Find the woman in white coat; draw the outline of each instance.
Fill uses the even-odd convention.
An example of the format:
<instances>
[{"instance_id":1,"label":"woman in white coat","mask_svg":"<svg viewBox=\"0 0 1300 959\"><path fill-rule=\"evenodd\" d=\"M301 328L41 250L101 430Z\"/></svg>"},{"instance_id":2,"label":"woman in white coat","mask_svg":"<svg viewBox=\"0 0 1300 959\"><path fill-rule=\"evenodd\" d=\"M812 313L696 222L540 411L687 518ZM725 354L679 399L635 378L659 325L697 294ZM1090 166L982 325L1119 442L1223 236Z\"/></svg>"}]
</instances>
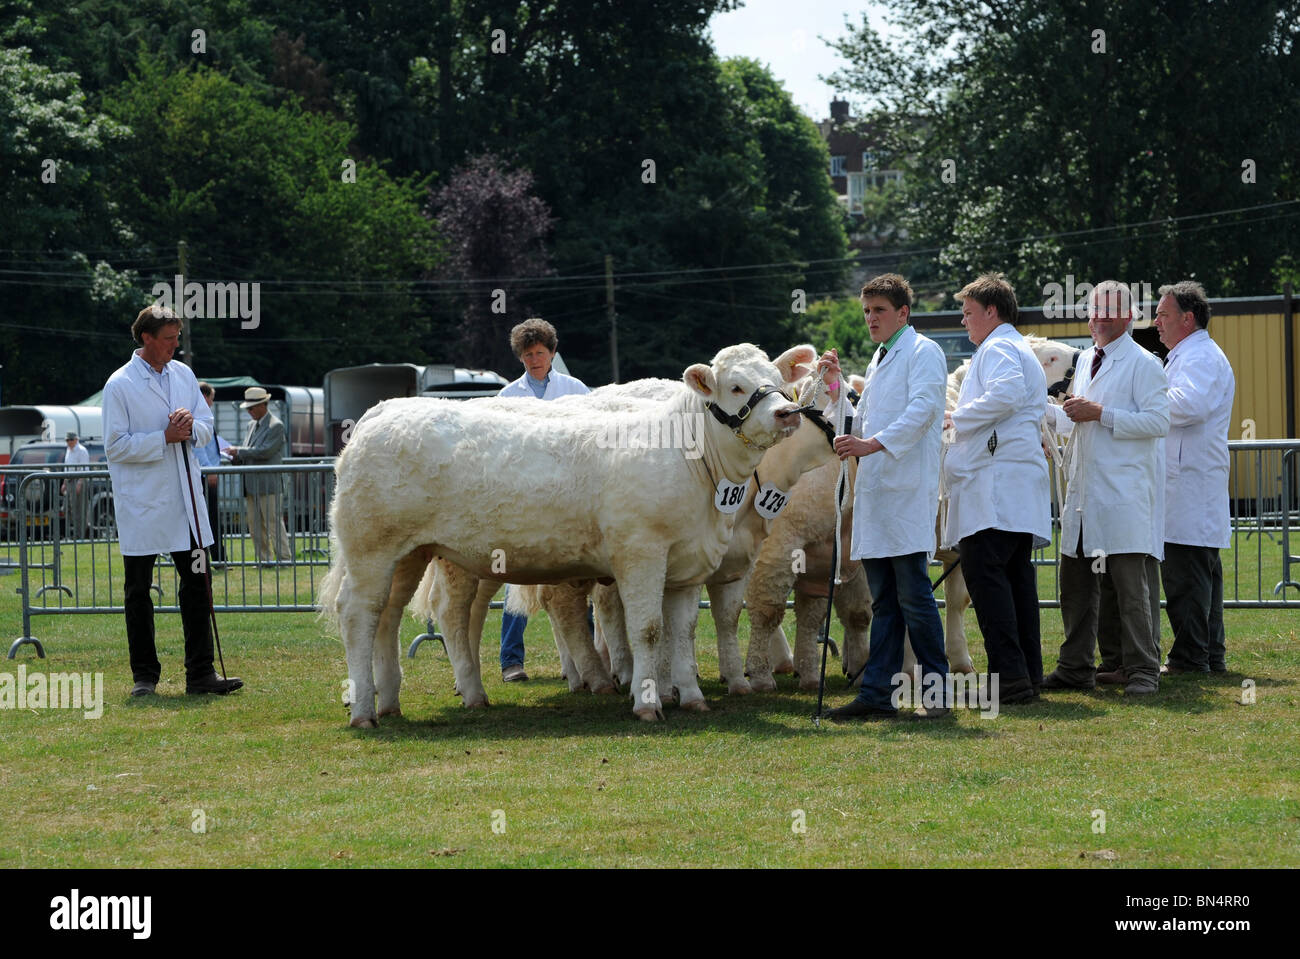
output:
<instances>
[{"instance_id":1,"label":"woman in white coat","mask_svg":"<svg viewBox=\"0 0 1300 959\"><path fill-rule=\"evenodd\" d=\"M124 603L134 696L152 695L162 672L155 648L151 585L156 554L169 553L179 575L178 598L185 635L186 694L228 693L244 685L238 678L222 678L216 674L209 624L208 559L205 548L214 542L205 510L195 510L204 495L197 457L185 447L210 443L214 430L213 418L189 366L171 359L179 343L181 319L172 311L156 305L142 309L132 326L132 336L141 346L126 364L111 375L103 391L103 422L106 456L113 486L113 504L125 574Z\"/></svg>"}]
</instances>

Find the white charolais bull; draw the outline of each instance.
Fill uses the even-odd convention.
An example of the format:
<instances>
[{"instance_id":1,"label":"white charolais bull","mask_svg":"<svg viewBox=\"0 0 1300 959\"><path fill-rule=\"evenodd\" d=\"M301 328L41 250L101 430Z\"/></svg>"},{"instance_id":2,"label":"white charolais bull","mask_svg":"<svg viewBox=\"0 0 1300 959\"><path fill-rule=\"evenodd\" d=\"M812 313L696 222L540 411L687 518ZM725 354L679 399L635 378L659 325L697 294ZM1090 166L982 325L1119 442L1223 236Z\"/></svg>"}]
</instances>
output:
<instances>
[{"instance_id":1,"label":"white charolais bull","mask_svg":"<svg viewBox=\"0 0 1300 959\"><path fill-rule=\"evenodd\" d=\"M352 726L374 726L380 713L400 712L397 625L432 556L439 557L444 582L437 614L465 705L486 705L478 664L478 643L468 636L470 614L480 577L534 583L613 577L619 585L633 657L634 712L644 720L663 718L660 694L664 590L701 583L719 566L730 543L735 514L714 507L747 481L765 450L799 428L798 407L779 392L780 372L759 348L744 344L720 350L710 365L694 364L683 373L687 389L659 405L659 428L670 431L674 422L698 423L698 458L670 446L640 449L608 448L607 439L625 417L644 422L644 411L612 412L571 404L497 400L490 404L411 398L385 401L363 415L336 466L337 486L330 512L335 561L322 586L321 609L338 618L348 661Z\"/></svg>"},{"instance_id":2,"label":"white charolais bull","mask_svg":"<svg viewBox=\"0 0 1300 959\"><path fill-rule=\"evenodd\" d=\"M717 632L720 671L731 693L751 692L742 667L737 628L746 583L763 541L790 501L790 493L802 474L824 464L839 462L832 449L829 427L805 422L791 439L764 453L736 513L737 518L727 555L706 582ZM606 666L588 640L585 622L585 591L566 587L525 588L511 598L524 611L548 610L559 647L575 656L580 648L603 686L609 671L622 682L629 679L632 665L623 635L619 590L612 586L597 586L592 594L608 644L609 662ZM672 639L674 652L671 682L684 709L707 709L696 675L694 638L699 609L699 589L692 586L665 592L664 615L667 635ZM807 394L818 352L806 344L787 351L776 363L791 386L797 383L803 396ZM577 663L580 679L569 673L571 689L584 684L596 691L587 666Z\"/></svg>"}]
</instances>

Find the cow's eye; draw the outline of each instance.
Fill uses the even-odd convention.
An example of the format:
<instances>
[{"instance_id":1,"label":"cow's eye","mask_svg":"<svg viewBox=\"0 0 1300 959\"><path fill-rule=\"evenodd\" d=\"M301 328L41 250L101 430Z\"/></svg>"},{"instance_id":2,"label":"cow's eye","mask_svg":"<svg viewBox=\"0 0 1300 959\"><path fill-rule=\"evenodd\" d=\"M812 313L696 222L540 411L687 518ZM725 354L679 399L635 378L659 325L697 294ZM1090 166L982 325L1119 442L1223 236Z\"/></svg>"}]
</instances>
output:
<instances>
[{"instance_id":1,"label":"cow's eye","mask_svg":"<svg viewBox=\"0 0 1300 959\"><path fill-rule=\"evenodd\" d=\"M737 385L732 387L733 394L743 394L744 391L743 388Z\"/></svg>"}]
</instances>

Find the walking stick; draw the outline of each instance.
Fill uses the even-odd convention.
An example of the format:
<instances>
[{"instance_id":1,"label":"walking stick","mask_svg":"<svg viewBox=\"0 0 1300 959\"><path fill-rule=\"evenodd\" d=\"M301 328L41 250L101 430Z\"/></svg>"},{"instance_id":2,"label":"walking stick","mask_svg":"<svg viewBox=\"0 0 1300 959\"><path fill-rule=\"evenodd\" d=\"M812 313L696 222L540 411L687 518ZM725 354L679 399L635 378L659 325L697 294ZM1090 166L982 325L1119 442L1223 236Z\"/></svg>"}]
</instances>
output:
<instances>
[{"instance_id":1,"label":"walking stick","mask_svg":"<svg viewBox=\"0 0 1300 959\"><path fill-rule=\"evenodd\" d=\"M211 578L211 567L205 550L204 555L204 574L209 610L209 619L221 669L222 679L227 679L215 615ZM181 440L181 446L185 464L186 478L186 486L189 491L194 518L196 543L201 537L201 528L192 481L187 441ZM204 549L203 545L199 542L200 551Z\"/></svg>"}]
</instances>

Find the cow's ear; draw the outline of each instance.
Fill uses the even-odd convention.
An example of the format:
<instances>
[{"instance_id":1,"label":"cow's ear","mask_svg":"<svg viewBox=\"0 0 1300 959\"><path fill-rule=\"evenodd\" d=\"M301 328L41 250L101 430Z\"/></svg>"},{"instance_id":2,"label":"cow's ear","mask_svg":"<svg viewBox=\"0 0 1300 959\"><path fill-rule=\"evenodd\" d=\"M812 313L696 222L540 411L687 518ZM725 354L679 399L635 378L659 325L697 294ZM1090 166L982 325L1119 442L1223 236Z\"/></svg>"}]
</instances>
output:
<instances>
[{"instance_id":1,"label":"cow's ear","mask_svg":"<svg viewBox=\"0 0 1300 959\"><path fill-rule=\"evenodd\" d=\"M788 349L774 361L785 383L791 383L796 382L809 374L815 368L819 355L813 345L805 344Z\"/></svg>"},{"instance_id":2,"label":"cow's ear","mask_svg":"<svg viewBox=\"0 0 1300 959\"><path fill-rule=\"evenodd\" d=\"M708 397L713 397L716 390L716 379L710 366L698 363L687 368L683 375L683 379L687 386Z\"/></svg>"}]
</instances>

